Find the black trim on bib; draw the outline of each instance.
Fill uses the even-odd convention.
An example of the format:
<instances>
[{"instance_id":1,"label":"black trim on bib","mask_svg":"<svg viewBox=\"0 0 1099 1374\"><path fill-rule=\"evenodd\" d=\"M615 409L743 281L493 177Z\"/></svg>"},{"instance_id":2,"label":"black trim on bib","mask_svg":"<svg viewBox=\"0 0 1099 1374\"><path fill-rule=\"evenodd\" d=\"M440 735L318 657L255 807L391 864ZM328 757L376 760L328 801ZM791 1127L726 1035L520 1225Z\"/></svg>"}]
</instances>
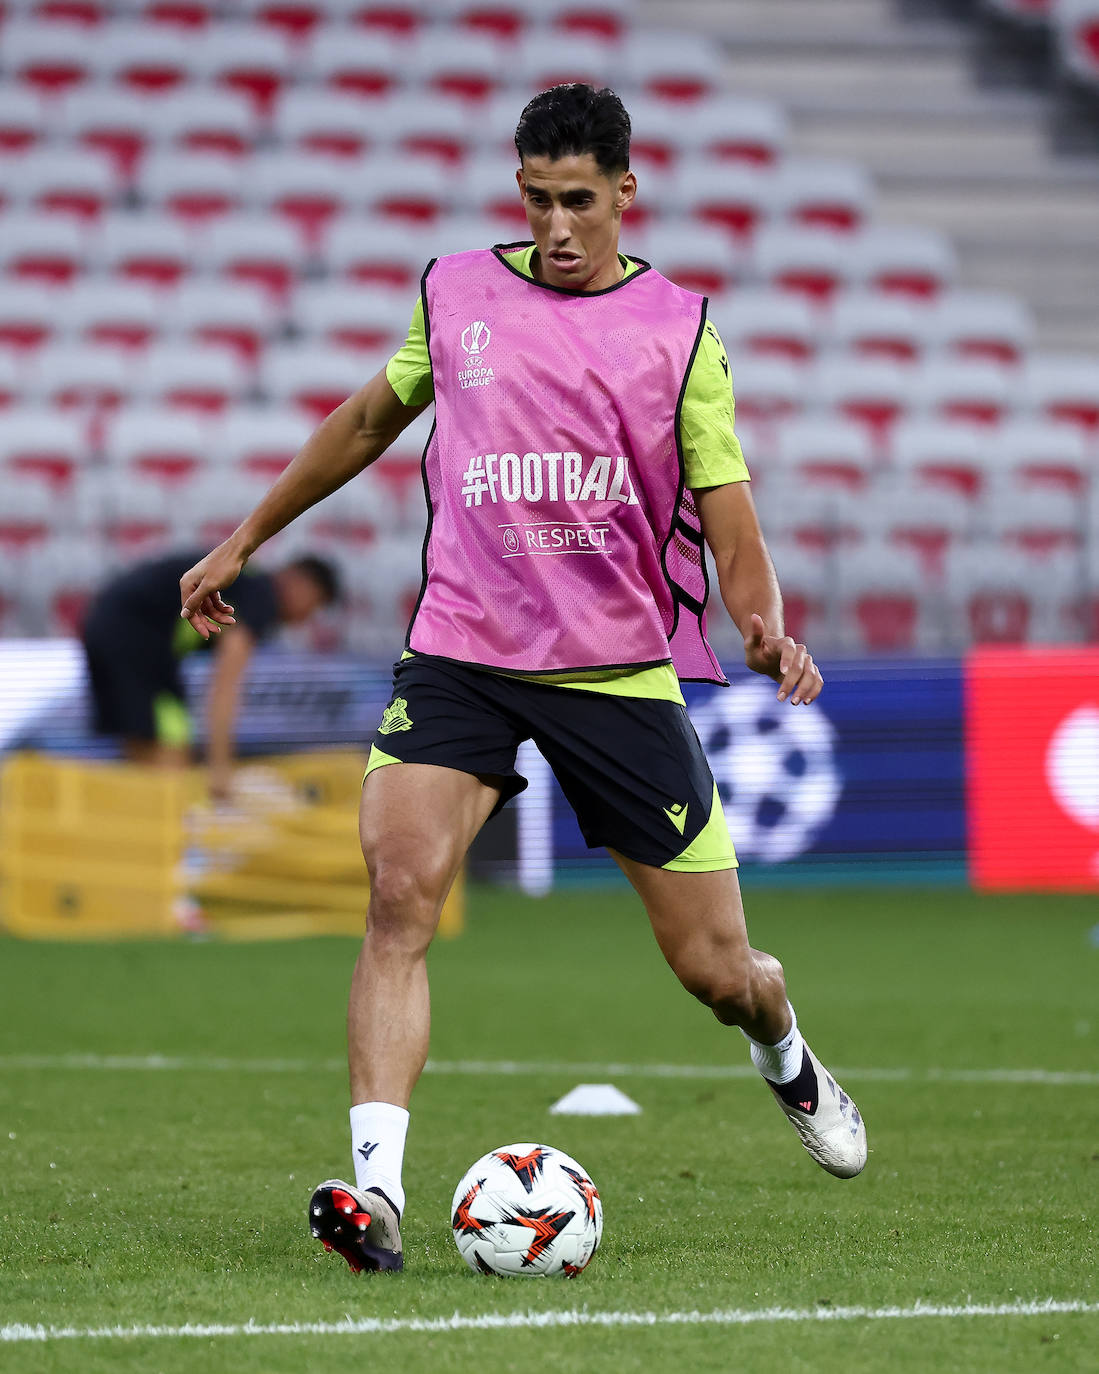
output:
<instances>
[{"instance_id":1,"label":"black trim on bib","mask_svg":"<svg viewBox=\"0 0 1099 1374\"><path fill-rule=\"evenodd\" d=\"M491 251L494 257L514 275L535 287L568 297L600 297L625 287L652 269L651 264L644 260L627 254L619 255L638 266L638 271L626 275L620 281L596 291L585 291L555 286L537 279L522 272L507 260L504 254L508 251L537 246L532 239L511 243L494 245Z\"/></svg>"},{"instance_id":2,"label":"black trim on bib","mask_svg":"<svg viewBox=\"0 0 1099 1374\"><path fill-rule=\"evenodd\" d=\"M421 552L422 579L420 589L408 623L405 639L405 647L409 648L413 625L427 590L428 582L428 551L434 517L426 461L428 452L435 433L437 421L434 419L421 456L421 476L427 510L427 520ZM421 276L420 289L426 346L428 354L429 367L431 366L430 347L430 319L427 300L427 277L439 259L435 257L430 260ZM433 395L434 391L434 377L432 369Z\"/></svg>"}]
</instances>

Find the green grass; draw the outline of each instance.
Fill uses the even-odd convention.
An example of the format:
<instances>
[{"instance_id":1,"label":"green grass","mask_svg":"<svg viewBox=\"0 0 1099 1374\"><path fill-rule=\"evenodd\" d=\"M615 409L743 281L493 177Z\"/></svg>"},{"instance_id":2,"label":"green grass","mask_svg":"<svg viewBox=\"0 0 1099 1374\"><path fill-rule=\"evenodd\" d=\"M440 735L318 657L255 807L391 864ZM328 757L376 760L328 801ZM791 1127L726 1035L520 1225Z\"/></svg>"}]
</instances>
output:
<instances>
[{"instance_id":1,"label":"green grass","mask_svg":"<svg viewBox=\"0 0 1099 1374\"><path fill-rule=\"evenodd\" d=\"M355 947L346 939L264 944L0 945L0 1323L66 1325L300 1322L585 1309L622 1312L980 1303L1097 1298L1094 1227L1099 1168L1095 903L1084 898L981 898L945 891L764 892L749 903L754 942L782 957L803 1028L826 1063L843 1068L868 1122L872 1156L861 1179L839 1183L816 1169L756 1079L616 1077L643 1109L641 1117L590 1120L548 1117L548 1105L581 1078L577 1072L424 1076L414 1101L407 1165L406 1273L358 1280L308 1239L303 1208L317 1180L349 1171L343 1045L344 998ZM399 1370L655 1370L679 1360L698 1370L1094 1370L1099 1316L1075 1314L822 1324L471 1331L353 1335L81 1340L0 1346L4 1371L302 1371L376 1364ZM570 893L540 902L473 888L468 934L433 949L434 1059L744 1065L746 1046L683 994L659 958L634 899L624 892ZM487 1148L518 1139L545 1139L578 1157L598 1181L607 1214L602 1250L576 1283L487 1280L466 1270L449 1237L448 1206L458 1176ZM12 1056L78 1054L222 1057L172 1071L16 1065ZM932 1070L1045 1069L1092 1075L1090 1085L929 1079ZM270 1073L232 1066L247 1059L303 1061ZM896 1080L858 1075L864 1068L911 1070Z\"/></svg>"}]
</instances>

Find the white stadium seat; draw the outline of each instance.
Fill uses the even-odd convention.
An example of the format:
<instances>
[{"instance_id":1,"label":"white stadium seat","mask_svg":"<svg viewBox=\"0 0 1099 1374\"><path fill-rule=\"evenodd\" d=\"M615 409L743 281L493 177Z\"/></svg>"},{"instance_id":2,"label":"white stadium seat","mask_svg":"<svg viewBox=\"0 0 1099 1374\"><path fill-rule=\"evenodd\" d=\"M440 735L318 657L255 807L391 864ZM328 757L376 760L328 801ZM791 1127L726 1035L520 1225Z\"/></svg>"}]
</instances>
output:
<instances>
[{"instance_id":1,"label":"white stadium seat","mask_svg":"<svg viewBox=\"0 0 1099 1374\"><path fill-rule=\"evenodd\" d=\"M181 152L164 149L149 153L141 169L138 192L144 202L189 224L197 224L239 209L242 203L241 169L237 158L222 153L208 152Z\"/></svg>"},{"instance_id":2,"label":"white stadium seat","mask_svg":"<svg viewBox=\"0 0 1099 1374\"><path fill-rule=\"evenodd\" d=\"M957 271L956 257L950 240L939 231L923 228L887 225L872 225L856 235L856 256L861 280L869 287L930 300L950 285Z\"/></svg>"},{"instance_id":3,"label":"white stadium seat","mask_svg":"<svg viewBox=\"0 0 1099 1374\"><path fill-rule=\"evenodd\" d=\"M216 431L212 455L217 461L273 477L285 467L308 437L312 429L308 419L299 410L273 406L238 406L228 412Z\"/></svg>"},{"instance_id":4,"label":"white stadium seat","mask_svg":"<svg viewBox=\"0 0 1099 1374\"><path fill-rule=\"evenodd\" d=\"M795 484L836 485L852 490L864 489L877 467L873 446L865 428L850 420L827 413L813 413L790 420L782 426L779 437L779 447L784 479Z\"/></svg>"},{"instance_id":5,"label":"white stadium seat","mask_svg":"<svg viewBox=\"0 0 1099 1374\"><path fill-rule=\"evenodd\" d=\"M784 160L777 169L772 195L775 212L785 216L790 222L808 227L849 233L864 224L871 209L874 191L870 176L861 165L851 162L800 158Z\"/></svg>"},{"instance_id":6,"label":"white stadium seat","mask_svg":"<svg viewBox=\"0 0 1099 1374\"><path fill-rule=\"evenodd\" d=\"M388 359L388 351L382 350L372 357L356 350L330 348L323 350L310 343L284 345L267 349L261 365L260 384L263 394L273 403L298 407L315 420L321 419L373 376Z\"/></svg>"},{"instance_id":7,"label":"white stadium seat","mask_svg":"<svg viewBox=\"0 0 1099 1374\"><path fill-rule=\"evenodd\" d=\"M808 360L815 353L820 329L819 320L809 304L802 297L768 288L742 288L720 298L711 305L711 316L727 348L738 356L747 354L786 357L796 362Z\"/></svg>"},{"instance_id":8,"label":"white stadium seat","mask_svg":"<svg viewBox=\"0 0 1099 1374\"><path fill-rule=\"evenodd\" d=\"M857 270L858 256L847 237L822 230L775 224L762 227L755 238L752 250L755 271L762 283L799 293L816 302L826 302L839 288L852 280Z\"/></svg>"},{"instance_id":9,"label":"white stadium seat","mask_svg":"<svg viewBox=\"0 0 1099 1374\"><path fill-rule=\"evenodd\" d=\"M4 178L13 201L26 210L70 215L85 220L93 218L116 200L120 189L120 181L111 159L106 155L91 149L63 149L36 150L8 161L4 169Z\"/></svg>"},{"instance_id":10,"label":"white stadium seat","mask_svg":"<svg viewBox=\"0 0 1099 1374\"><path fill-rule=\"evenodd\" d=\"M915 473L927 484L944 487L968 499L978 497L1001 465L1000 434L991 440L972 425L921 416L915 416L899 422L891 436L891 459L898 469Z\"/></svg>"},{"instance_id":11,"label":"white stadium seat","mask_svg":"<svg viewBox=\"0 0 1099 1374\"><path fill-rule=\"evenodd\" d=\"M276 332L281 322L282 310L270 291L259 285L249 282L201 279L187 282L172 294L166 310L166 329L178 337L201 343L223 343L232 346L245 359L254 362L266 340Z\"/></svg>"},{"instance_id":12,"label":"white stadium seat","mask_svg":"<svg viewBox=\"0 0 1099 1374\"><path fill-rule=\"evenodd\" d=\"M856 289L837 294L829 315L827 332L836 347L867 357L877 357L900 362L914 362L923 355L931 335L932 323L927 307L908 298L877 291Z\"/></svg>"},{"instance_id":13,"label":"white stadium seat","mask_svg":"<svg viewBox=\"0 0 1099 1374\"><path fill-rule=\"evenodd\" d=\"M722 230L715 226L693 222L657 223L646 226L635 234L628 220L622 235L622 248L648 261L665 276L690 290L716 295L729 289L744 269L743 253Z\"/></svg>"},{"instance_id":14,"label":"white stadium seat","mask_svg":"<svg viewBox=\"0 0 1099 1374\"><path fill-rule=\"evenodd\" d=\"M376 97L401 87L413 61L413 51L404 43L382 32L372 29L327 27L320 30L312 42L304 60L304 72L315 84L358 97Z\"/></svg>"},{"instance_id":15,"label":"white stadium seat","mask_svg":"<svg viewBox=\"0 0 1099 1374\"><path fill-rule=\"evenodd\" d=\"M259 135L259 123L252 100L236 91L199 85L188 85L173 93L144 102L146 125L150 139L158 143L197 152L243 155L253 146Z\"/></svg>"},{"instance_id":16,"label":"white stadium seat","mask_svg":"<svg viewBox=\"0 0 1099 1374\"><path fill-rule=\"evenodd\" d=\"M1099 484L1094 481L1094 465L1089 458L1088 447L1081 430L1071 424L1054 422L1038 417L1025 417L1012 420L1001 426L994 438L998 467L1014 475L1017 480L1029 485L1059 487L1084 496L1092 484L1099 491Z\"/></svg>"},{"instance_id":17,"label":"white stadium seat","mask_svg":"<svg viewBox=\"0 0 1099 1374\"><path fill-rule=\"evenodd\" d=\"M0 216L0 273L9 279L48 284L60 284L70 281L87 267L91 255L89 230L85 224L68 217L39 212L13 212Z\"/></svg>"},{"instance_id":18,"label":"white stadium seat","mask_svg":"<svg viewBox=\"0 0 1099 1374\"><path fill-rule=\"evenodd\" d=\"M53 98L94 77L94 48L81 28L23 19L11 19L3 26L2 60L4 72L24 87Z\"/></svg>"},{"instance_id":19,"label":"white stadium seat","mask_svg":"<svg viewBox=\"0 0 1099 1374\"><path fill-rule=\"evenodd\" d=\"M988 292L952 291L941 296L930 313L929 338L936 345L966 358L995 362L1010 367L1016 366L1030 347L1034 332L1034 324L1029 312L1017 297Z\"/></svg>"},{"instance_id":20,"label":"white stadium seat","mask_svg":"<svg viewBox=\"0 0 1099 1374\"><path fill-rule=\"evenodd\" d=\"M394 352L406 335L410 317L409 293L399 289L386 290L375 287L351 287L345 282L334 281L307 285L298 289L293 304L295 323L308 335L312 335L321 345L373 350L384 348Z\"/></svg>"},{"instance_id":21,"label":"white stadium seat","mask_svg":"<svg viewBox=\"0 0 1099 1374\"><path fill-rule=\"evenodd\" d=\"M575 34L531 32L519 44L516 52L515 70L519 83L532 94L556 85L578 82L594 85L597 89L611 83L617 64L617 54L595 39Z\"/></svg>"},{"instance_id":22,"label":"white stadium seat","mask_svg":"<svg viewBox=\"0 0 1099 1374\"><path fill-rule=\"evenodd\" d=\"M5 284L0 292L0 347L23 350L38 348L57 334L66 315L67 293L46 285L14 282Z\"/></svg>"},{"instance_id":23,"label":"white stadium seat","mask_svg":"<svg viewBox=\"0 0 1099 1374\"><path fill-rule=\"evenodd\" d=\"M729 162L716 165L711 161L700 157L682 159L670 176L666 194L685 214L703 223L715 226L741 239L748 239L769 220L776 207L776 173L770 168Z\"/></svg>"},{"instance_id":24,"label":"white stadium seat","mask_svg":"<svg viewBox=\"0 0 1099 1374\"><path fill-rule=\"evenodd\" d=\"M384 126L383 112L391 102L374 102L315 88L291 88L283 93L274 110L272 128L281 145L322 154L348 156L362 154L381 137Z\"/></svg>"},{"instance_id":25,"label":"white stadium seat","mask_svg":"<svg viewBox=\"0 0 1099 1374\"><path fill-rule=\"evenodd\" d=\"M194 238L177 219L154 212L142 214L118 212L105 216L94 238L94 256L101 269L111 276L159 287L174 285L191 272L194 266Z\"/></svg>"},{"instance_id":26,"label":"white stadium seat","mask_svg":"<svg viewBox=\"0 0 1099 1374\"><path fill-rule=\"evenodd\" d=\"M64 316L68 333L73 340L139 350L148 345L161 329L163 323L164 307L162 294L145 285L108 280L91 279L79 283L65 298Z\"/></svg>"},{"instance_id":27,"label":"white stadium seat","mask_svg":"<svg viewBox=\"0 0 1099 1374\"><path fill-rule=\"evenodd\" d=\"M47 346L35 357L33 376L28 391L44 405L58 407L98 408L117 405L131 396L135 383L134 369L129 359L119 350L78 344L63 343Z\"/></svg>"},{"instance_id":28,"label":"white stadium seat","mask_svg":"<svg viewBox=\"0 0 1099 1374\"><path fill-rule=\"evenodd\" d=\"M942 419L989 426L996 425L1008 414L1014 403L1015 382L999 365L985 361L972 361L962 358L928 358L916 373L916 400L929 414Z\"/></svg>"},{"instance_id":29,"label":"white stadium seat","mask_svg":"<svg viewBox=\"0 0 1099 1374\"><path fill-rule=\"evenodd\" d=\"M291 283L306 269L307 257L301 235L290 221L258 212L228 215L210 224L198 240L197 253L199 260L210 272L232 280L263 287L275 297L283 296Z\"/></svg>"},{"instance_id":30,"label":"white stadium seat","mask_svg":"<svg viewBox=\"0 0 1099 1374\"><path fill-rule=\"evenodd\" d=\"M1020 391L1022 404L1049 419L1074 424L1091 439L1099 430L1099 357L1091 355L1037 353L1028 357L1023 369Z\"/></svg>"},{"instance_id":31,"label":"white stadium seat","mask_svg":"<svg viewBox=\"0 0 1099 1374\"><path fill-rule=\"evenodd\" d=\"M203 344L161 341L149 349L141 359L138 386L140 396L150 403L176 410L188 410L200 416L216 413L245 398L250 386L249 372L239 352L225 344Z\"/></svg>"},{"instance_id":32,"label":"white stadium seat","mask_svg":"<svg viewBox=\"0 0 1099 1374\"><path fill-rule=\"evenodd\" d=\"M323 254L330 273L359 281L401 287L409 291L411 297L428 262L439 250L434 239L429 239L423 230L417 231L393 222L378 221L362 216L347 216L333 222L328 228L323 240ZM444 235L447 221L438 226L440 235Z\"/></svg>"},{"instance_id":33,"label":"white stadium seat","mask_svg":"<svg viewBox=\"0 0 1099 1374\"><path fill-rule=\"evenodd\" d=\"M639 29L627 35L623 43L621 57L615 57L615 71L623 73L628 83L651 95L677 103L693 101L718 89L721 82L721 60L717 48L700 35L669 31Z\"/></svg>"},{"instance_id":34,"label":"white stadium seat","mask_svg":"<svg viewBox=\"0 0 1099 1374\"><path fill-rule=\"evenodd\" d=\"M41 98L30 88L14 84L0 84L0 149L5 155L29 150L48 135L51 123L46 106ZM5 45L5 65L7 49Z\"/></svg>"},{"instance_id":35,"label":"white stadium seat","mask_svg":"<svg viewBox=\"0 0 1099 1374\"><path fill-rule=\"evenodd\" d=\"M63 414L51 408L22 407L4 410L0 424L0 463L11 471L36 472L54 478L68 476L87 463L90 454L86 427L79 417L71 414ZM5 479L5 506L14 482Z\"/></svg>"}]
</instances>

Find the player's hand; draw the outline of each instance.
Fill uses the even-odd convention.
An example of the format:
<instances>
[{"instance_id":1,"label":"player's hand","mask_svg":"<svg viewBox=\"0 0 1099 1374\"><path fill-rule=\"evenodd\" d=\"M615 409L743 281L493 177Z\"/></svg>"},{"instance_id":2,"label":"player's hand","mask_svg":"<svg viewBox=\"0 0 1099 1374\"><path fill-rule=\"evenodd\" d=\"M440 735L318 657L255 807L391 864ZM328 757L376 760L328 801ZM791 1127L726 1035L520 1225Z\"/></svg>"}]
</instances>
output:
<instances>
[{"instance_id":1,"label":"player's hand","mask_svg":"<svg viewBox=\"0 0 1099 1374\"><path fill-rule=\"evenodd\" d=\"M792 705L808 704L815 700L823 688L823 678L804 644L797 643L789 636L767 636L764 621L757 613L750 617L750 632L745 638L745 660L749 668L779 683L778 700L783 701L790 697Z\"/></svg>"},{"instance_id":2,"label":"player's hand","mask_svg":"<svg viewBox=\"0 0 1099 1374\"><path fill-rule=\"evenodd\" d=\"M180 581L181 597L181 614L203 638L208 640L212 634L220 634L222 626L235 624L233 606L222 599L221 591L233 583L240 574L246 560L226 541L217 547L183 576Z\"/></svg>"}]
</instances>

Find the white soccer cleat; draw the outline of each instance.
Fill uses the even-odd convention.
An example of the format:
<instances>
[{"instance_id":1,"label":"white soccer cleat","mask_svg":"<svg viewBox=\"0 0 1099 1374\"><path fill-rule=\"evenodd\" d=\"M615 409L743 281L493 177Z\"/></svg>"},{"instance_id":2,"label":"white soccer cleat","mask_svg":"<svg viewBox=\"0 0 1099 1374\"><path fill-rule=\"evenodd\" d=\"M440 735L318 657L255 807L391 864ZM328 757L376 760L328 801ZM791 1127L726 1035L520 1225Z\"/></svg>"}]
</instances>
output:
<instances>
[{"instance_id":1,"label":"white soccer cleat","mask_svg":"<svg viewBox=\"0 0 1099 1374\"><path fill-rule=\"evenodd\" d=\"M793 1084L777 1086L767 1081L781 1109L796 1130L807 1152L825 1170L836 1177L849 1178L861 1173L867 1161L867 1142L865 1124L856 1105L819 1061L806 1044L804 1054L807 1064L796 1082L804 1082L807 1066L816 1074L816 1103L811 1097L795 1103L786 1100L782 1093L793 1088Z\"/></svg>"}]
</instances>

